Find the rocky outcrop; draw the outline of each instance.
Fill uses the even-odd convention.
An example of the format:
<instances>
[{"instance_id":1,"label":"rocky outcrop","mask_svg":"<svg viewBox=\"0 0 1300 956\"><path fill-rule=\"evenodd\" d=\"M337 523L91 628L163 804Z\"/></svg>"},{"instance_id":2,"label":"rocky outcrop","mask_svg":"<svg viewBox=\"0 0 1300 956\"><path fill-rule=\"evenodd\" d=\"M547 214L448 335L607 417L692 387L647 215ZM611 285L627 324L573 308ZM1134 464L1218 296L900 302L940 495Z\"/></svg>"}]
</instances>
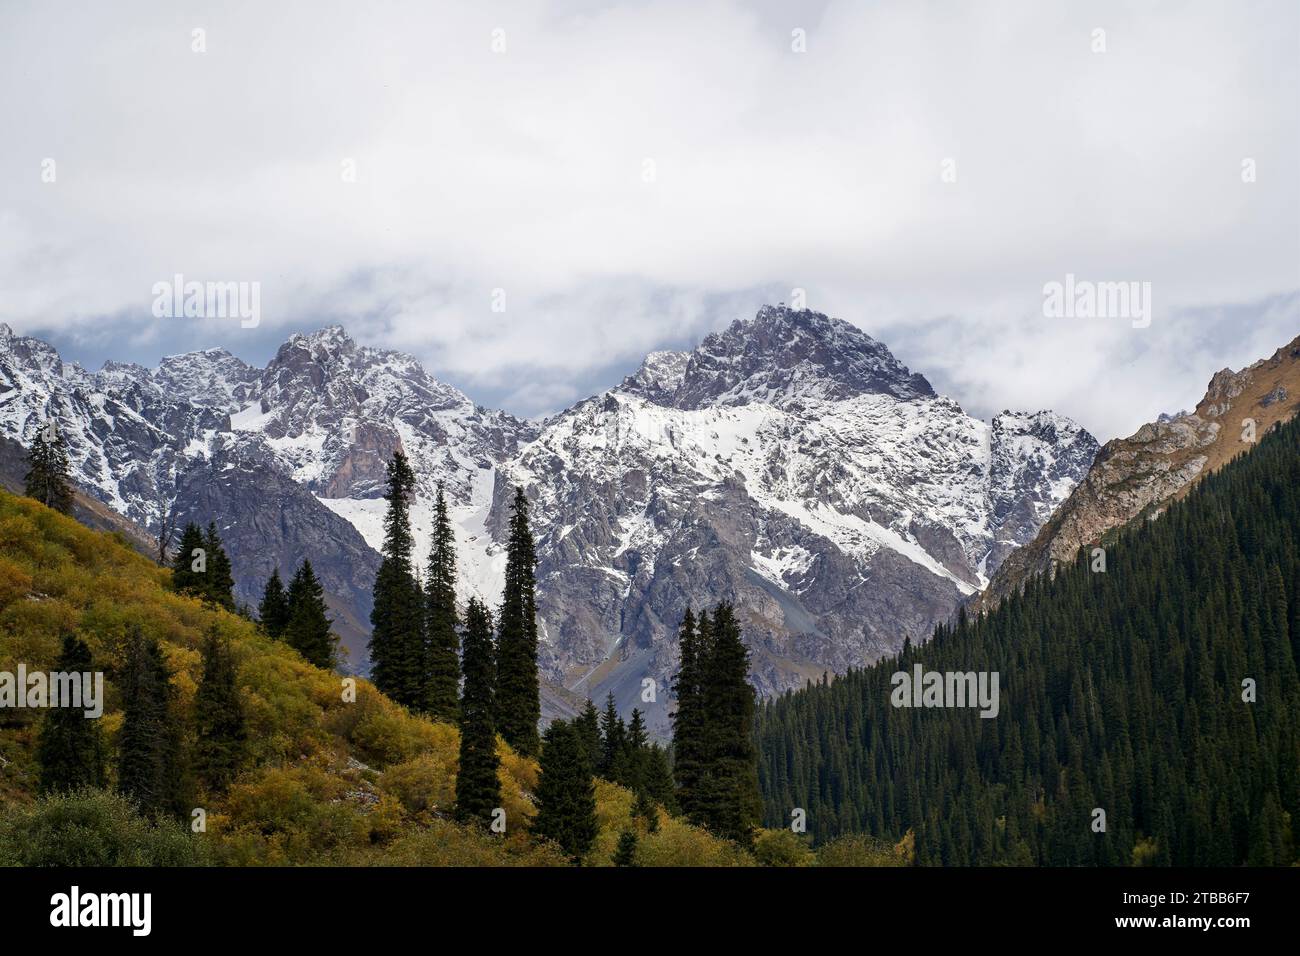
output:
<instances>
[{"instance_id":1,"label":"rocky outcrop","mask_svg":"<svg viewBox=\"0 0 1300 956\"><path fill-rule=\"evenodd\" d=\"M1088 473L1029 543L1006 558L987 589L969 603L976 612L990 610L1003 598L1020 589L1033 574L1052 571L1058 564L1073 560L1080 548L1102 543L1108 533L1136 519L1157 517L1172 501L1187 493L1199 479L1248 449L1269 428L1294 416L1300 405L1300 340L1300 336L1270 356L1240 371L1222 370L1212 377L1204 397L1193 412L1161 417L1127 438L1112 440L1102 448Z\"/></svg>"}]
</instances>

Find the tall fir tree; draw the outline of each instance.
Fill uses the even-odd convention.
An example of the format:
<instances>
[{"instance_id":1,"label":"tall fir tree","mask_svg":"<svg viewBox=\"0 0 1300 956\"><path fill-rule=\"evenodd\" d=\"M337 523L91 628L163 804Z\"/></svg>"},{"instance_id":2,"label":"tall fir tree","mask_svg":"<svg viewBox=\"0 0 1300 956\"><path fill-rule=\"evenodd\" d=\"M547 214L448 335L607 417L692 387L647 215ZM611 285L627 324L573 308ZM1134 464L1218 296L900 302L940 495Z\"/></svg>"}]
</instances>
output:
<instances>
[{"instance_id":1,"label":"tall fir tree","mask_svg":"<svg viewBox=\"0 0 1300 956\"><path fill-rule=\"evenodd\" d=\"M430 717L454 723L459 717L459 645L456 600L456 560L455 539L449 516L443 487L440 482L435 503L433 534L428 568L426 592L427 683L425 707Z\"/></svg>"},{"instance_id":2,"label":"tall fir tree","mask_svg":"<svg viewBox=\"0 0 1300 956\"><path fill-rule=\"evenodd\" d=\"M702 686L705 710L706 780L702 796L702 814L708 827L716 833L747 847L762 816L762 803L758 777L758 755L754 740L755 692L748 680L749 655L731 604L718 604L712 617L710 641L705 650Z\"/></svg>"},{"instance_id":3,"label":"tall fir tree","mask_svg":"<svg viewBox=\"0 0 1300 956\"><path fill-rule=\"evenodd\" d=\"M707 641L711 628L707 613L702 612L698 623L691 610L687 607L679 633L679 647L680 661L673 685L676 707L673 717L673 772L677 787L677 802L681 810L692 823L702 824L701 791L706 764L706 718L703 697L703 665L702 642Z\"/></svg>"},{"instance_id":4,"label":"tall fir tree","mask_svg":"<svg viewBox=\"0 0 1300 956\"><path fill-rule=\"evenodd\" d=\"M645 791L655 803L662 806L671 814L678 812L678 807L670 763L667 753L663 747L656 743L650 745L645 764L645 778L644 785Z\"/></svg>"},{"instance_id":5,"label":"tall fir tree","mask_svg":"<svg viewBox=\"0 0 1300 956\"><path fill-rule=\"evenodd\" d=\"M463 689L460 710L461 731L456 789L455 817L460 821L475 823L486 829L491 824L493 812L501 803L494 721L494 698L495 670L492 622L490 612L475 598L471 598L467 609L462 653Z\"/></svg>"},{"instance_id":6,"label":"tall fir tree","mask_svg":"<svg viewBox=\"0 0 1300 956\"><path fill-rule=\"evenodd\" d=\"M225 550L215 522L210 521L204 535L204 546L207 556L206 586L204 593L206 598L217 605L231 611L235 610L233 570L230 560Z\"/></svg>"},{"instance_id":7,"label":"tall fir tree","mask_svg":"<svg viewBox=\"0 0 1300 956\"><path fill-rule=\"evenodd\" d=\"M643 716L638 708L634 708L627 727L623 747L622 775L618 782L636 793L641 791L645 786L647 763L649 755L649 739Z\"/></svg>"},{"instance_id":8,"label":"tall fir tree","mask_svg":"<svg viewBox=\"0 0 1300 956\"><path fill-rule=\"evenodd\" d=\"M291 581L288 591L289 618L283 633L283 640L298 651L309 662L320 668L333 668L337 662L337 638L331 631L332 621L329 617L322 587L316 576L309 560L304 560Z\"/></svg>"},{"instance_id":9,"label":"tall fir tree","mask_svg":"<svg viewBox=\"0 0 1300 956\"><path fill-rule=\"evenodd\" d=\"M415 476L404 453L397 450L388 465L387 507L381 565L377 573L373 594L372 631L369 647L372 667L371 676L377 688L395 701L413 710L422 710L427 702L428 660L425 638L425 611L423 594L413 566L414 542L409 521L409 501L414 489Z\"/></svg>"},{"instance_id":10,"label":"tall fir tree","mask_svg":"<svg viewBox=\"0 0 1300 956\"><path fill-rule=\"evenodd\" d=\"M172 559L173 586L176 592L202 598L207 592L208 584L207 572L209 558L203 532L196 523L188 522L183 529L178 547Z\"/></svg>"},{"instance_id":11,"label":"tall fir tree","mask_svg":"<svg viewBox=\"0 0 1300 956\"><path fill-rule=\"evenodd\" d=\"M629 829L622 831L613 858L613 862L616 867L636 867L636 855L638 844L638 839L635 831Z\"/></svg>"},{"instance_id":12,"label":"tall fir tree","mask_svg":"<svg viewBox=\"0 0 1300 956\"><path fill-rule=\"evenodd\" d=\"M600 715L592 701L589 697L583 710L575 720L575 726L578 730L580 740L584 748L587 758L594 768L598 767L601 761L602 753L602 740L600 730Z\"/></svg>"},{"instance_id":13,"label":"tall fir tree","mask_svg":"<svg viewBox=\"0 0 1300 956\"><path fill-rule=\"evenodd\" d=\"M537 812L531 824L532 833L557 843L573 863L580 864L590 849L598 833L595 793L592 771L577 729L569 721L553 721L546 731L539 761L539 773L536 795Z\"/></svg>"},{"instance_id":14,"label":"tall fir tree","mask_svg":"<svg viewBox=\"0 0 1300 956\"><path fill-rule=\"evenodd\" d=\"M537 641L535 579L536 553L529 522L529 506L522 487L516 487L509 527L504 592L499 621L498 644L497 713L498 729L506 741L518 752L525 755L536 755L539 748L538 724L540 720L540 702L537 663Z\"/></svg>"},{"instance_id":15,"label":"tall fir tree","mask_svg":"<svg viewBox=\"0 0 1300 956\"><path fill-rule=\"evenodd\" d=\"M40 767L40 790L47 793L72 791L85 787L104 787L106 779L107 751L98 719L85 717L85 710L66 707L54 707L49 710L42 724L36 753ZM57 669L68 674L92 673L92 658L88 646L71 634L65 634Z\"/></svg>"},{"instance_id":16,"label":"tall fir tree","mask_svg":"<svg viewBox=\"0 0 1300 956\"><path fill-rule=\"evenodd\" d=\"M246 754L247 730L243 704L237 687L235 663L231 649L214 628L208 633L203 646L203 671L194 699L196 738L194 749L194 768L200 778L212 792L224 792L240 770Z\"/></svg>"},{"instance_id":17,"label":"tall fir tree","mask_svg":"<svg viewBox=\"0 0 1300 956\"><path fill-rule=\"evenodd\" d=\"M66 514L72 514L74 497L65 442L56 422L50 421L39 428L27 453L28 472L25 477L25 495L32 498L53 509Z\"/></svg>"},{"instance_id":18,"label":"tall fir tree","mask_svg":"<svg viewBox=\"0 0 1300 956\"><path fill-rule=\"evenodd\" d=\"M259 622L267 635L276 640L282 639L289 620L290 608L287 596L277 567L272 573L266 584L258 609Z\"/></svg>"},{"instance_id":19,"label":"tall fir tree","mask_svg":"<svg viewBox=\"0 0 1300 956\"><path fill-rule=\"evenodd\" d=\"M600 719L600 731L601 743L599 759L595 766L597 775L612 782L620 782L625 752L626 728L616 705L614 696L611 691L607 696L606 705Z\"/></svg>"},{"instance_id":20,"label":"tall fir tree","mask_svg":"<svg viewBox=\"0 0 1300 956\"><path fill-rule=\"evenodd\" d=\"M123 717L118 739L119 754L117 784L119 791L134 801L143 813L153 817L179 814L181 781L179 726L171 714L173 697L169 671L159 644L155 639L145 639L137 629L128 637L124 669L121 680Z\"/></svg>"}]
</instances>

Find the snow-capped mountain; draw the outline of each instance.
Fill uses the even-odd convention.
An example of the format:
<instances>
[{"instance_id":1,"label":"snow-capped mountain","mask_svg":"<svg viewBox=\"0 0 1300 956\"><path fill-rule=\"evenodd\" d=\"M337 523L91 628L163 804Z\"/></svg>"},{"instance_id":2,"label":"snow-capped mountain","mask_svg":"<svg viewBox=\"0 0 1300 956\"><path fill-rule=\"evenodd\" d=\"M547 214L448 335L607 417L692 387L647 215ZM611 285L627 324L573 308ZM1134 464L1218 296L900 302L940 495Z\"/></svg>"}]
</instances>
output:
<instances>
[{"instance_id":1,"label":"snow-capped mountain","mask_svg":"<svg viewBox=\"0 0 1300 956\"><path fill-rule=\"evenodd\" d=\"M766 306L755 318L709 336L691 353L655 353L620 386L560 414L505 467L492 517L501 520L510 482L522 483L533 500L539 547L539 601L555 669L568 685L596 697L610 690L629 707L635 701L659 723L667 717L665 706L640 699L646 676L663 685L677 662L673 634L684 608L728 599L737 603L753 654L753 673L760 691L773 692L895 651L907 637L919 641L979 587L1010 549L1030 538L1087 469L1098 444L1077 424L1050 412L1000 414L990 425L967 415L855 326L817 313Z\"/></svg>"},{"instance_id":2,"label":"snow-capped mountain","mask_svg":"<svg viewBox=\"0 0 1300 956\"><path fill-rule=\"evenodd\" d=\"M427 548L432 499L440 482L449 496L460 549L462 594L497 601L505 559L501 546L511 490L519 482L534 504L544 668L550 677L594 698L612 690L627 709L636 704L661 728L668 715L667 681L677 661L674 634L682 609L728 599L737 604L753 651L755 684L768 693L875 658L911 640L922 640L992 573L1010 550L1029 540L1087 470L1098 445L1082 428L1053 412L1002 413L989 424L969 416L854 325L805 310L765 306L752 321L737 321L688 352L654 352L625 382L538 425L481 407L401 353L358 345L338 326L289 338L264 370L251 367L221 348L166 358L157 369L109 361L97 374L62 362L50 345L0 329L0 431L27 442L46 415L56 417L68 439L77 478L93 495L148 528L171 510L183 520L219 520L239 574L239 596L252 602L270 569L309 557L321 569L356 662L364 645L371 581L382 536L384 465L400 446L420 477L412 509L419 555Z\"/></svg>"}]
</instances>

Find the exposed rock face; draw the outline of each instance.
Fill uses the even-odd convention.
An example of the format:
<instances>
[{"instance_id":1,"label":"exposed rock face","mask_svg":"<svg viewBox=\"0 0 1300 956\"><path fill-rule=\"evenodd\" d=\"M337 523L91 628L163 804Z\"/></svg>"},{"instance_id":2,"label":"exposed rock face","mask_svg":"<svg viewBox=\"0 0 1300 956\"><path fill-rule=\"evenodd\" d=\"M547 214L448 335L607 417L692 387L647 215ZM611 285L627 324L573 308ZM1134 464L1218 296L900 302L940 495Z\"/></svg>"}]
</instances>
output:
<instances>
[{"instance_id":1,"label":"exposed rock face","mask_svg":"<svg viewBox=\"0 0 1300 956\"><path fill-rule=\"evenodd\" d=\"M928 633L984 582L1010 549L1029 540L1090 464L1097 443L1079 426L1051 412L1002 413L990 424L971 418L860 329L817 313L765 306L756 317L709 336L692 352L655 352L625 382L538 425L481 408L400 353L358 346L339 326L291 337L261 371L218 349L166 358L157 369L110 362L96 375L63 363L47 344L0 331L0 431L27 441L46 413L56 416L68 436L79 482L111 507L152 530L170 509L183 520L217 520L234 562L240 599L254 602L272 566L286 573L307 556L321 576L355 664L361 665L382 528L385 465L394 448L403 448L419 477L412 514L419 558L426 554L436 486L445 484L458 539L462 595L499 601L511 487L520 482L535 506L543 672L570 691L547 689L548 713L569 713L583 697L613 691L624 710L639 705L659 731L666 727L678 623L684 609L729 600L737 604L753 653L754 682L766 694L874 659Z\"/></svg>"},{"instance_id":2,"label":"exposed rock face","mask_svg":"<svg viewBox=\"0 0 1300 956\"><path fill-rule=\"evenodd\" d=\"M1080 548L1101 543L1109 532L1139 517L1156 518L1170 502L1187 493L1200 478L1251 447L1249 419L1256 438L1269 428L1294 416L1300 403L1300 336L1270 356L1237 373L1225 368L1212 377L1205 396L1193 412L1161 417L1126 438L1107 442L1085 477L1027 546L1009 555L986 590L970 603L976 612L991 609L1004 597L1023 587L1029 577L1074 559Z\"/></svg>"}]
</instances>

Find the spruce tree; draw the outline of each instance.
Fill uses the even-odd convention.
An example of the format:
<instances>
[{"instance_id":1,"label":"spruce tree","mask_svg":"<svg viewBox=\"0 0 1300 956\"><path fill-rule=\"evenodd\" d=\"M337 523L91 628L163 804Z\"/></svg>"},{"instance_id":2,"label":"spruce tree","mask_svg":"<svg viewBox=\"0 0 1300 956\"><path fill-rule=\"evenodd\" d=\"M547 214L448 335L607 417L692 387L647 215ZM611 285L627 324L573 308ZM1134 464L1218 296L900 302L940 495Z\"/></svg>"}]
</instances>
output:
<instances>
[{"instance_id":1,"label":"spruce tree","mask_svg":"<svg viewBox=\"0 0 1300 956\"><path fill-rule=\"evenodd\" d=\"M618 867L634 867L636 863L636 852L638 844L638 839L634 830L623 830L620 836L613 859L614 865Z\"/></svg>"},{"instance_id":2,"label":"spruce tree","mask_svg":"<svg viewBox=\"0 0 1300 956\"><path fill-rule=\"evenodd\" d=\"M539 747L538 726L540 719L540 702L537 663L537 641L535 579L536 554L528 516L528 502L521 486L516 488L509 528L504 594L499 618L497 706L498 728L505 740L520 754L536 755Z\"/></svg>"},{"instance_id":3,"label":"spruce tree","mask_svg":"<svg viewBox=\"0 0 1300 956\"><path fill-rule=\"evenodd\" d=\"M160 646L155 639L145 639L137 629L128 638L125 664L121 679L123 717L119 734L118 789L137 804L142 813L149 816L174 815L179 813L180 772L178 727L171 712L173 696L169 672Z\"/></svg>"},{"instance_id":4,"label":"spruce tree","mask_svg":"<svg viewBox=\"0 0 1300 956\"><path fill-rule=\"evenodd\" d=\"M491 614L482 603L472 597L467 608L462 654L463 688L460 710L459 768L457 773L455 817L462 822L473 822L487 829L492 821L493 811L501 805L494 721L494 697L495 669Z\"/></svg>"},{"instance_id":5,"label":"spruce tree","mask_svg":"<svg viewBox=\"0 0 1300 956\"><path fill-rule=\"evenodd\" d=\"M612 782L622 783L623 760L625 753L626 728L616 706L614 696L611 691L607 696L605 709L600 719L601 749L596 771L599 776Z\"/></svg>"},{"instance_id":6,"label":"spruce tree","mask_svg":"<svg viewBox=\"0 0 1300 956\"><path fill-rule=\"evenodd\" d=\"M568 721L555 721L548 727L543 739L536 796L537 813L530 828L534 834L555 842L575 864L580 864L598 835L594 781L577 729Z\"/></svg>"},{"instance_id":7,"label":"spruce tree","mask_svg":"<svg viewBox=\"0 0 1300 956\"><path fill-rule=\"evenodd\" d=\"M602 753L602 743L600 731L599 714L592 700L588 698L584 709L574 721L587 758L594 768L598 767L601 761Z\"/></svg>"},{"instance_id":8,"label":"spruce tree","mask_svg":"<svg viewBox=\"0 0 1300 956\"><path fill-rule=\"evenodd\" d=\"M247 734L243 705L236 682L236 669L232 653L227 643L222 640L214 628L209 631L203 646L203 673L196 691L194 703L196 724L195 769L201 779L213 792L222 792L227 789L242 765L245 753Z\"/></svg>"},{"instance_id":9,"label":"spruce tree","mask_svg":"<svg viewBox=\"0 0 1300 956\"><path fill-rule=\"evenodd\" d=\"M281 639L288 624L290 613L290 607L277 567L268 580L258 610L259 621L266 634L276 640Z\"/></svg>"},{"instance_id":10,"label":"spruce tree","mask_svg":"<svg viewBox=\"0 0 1300 956\"><path fill-rule=\"evenodd\" d=\"M631 814L634 819L641 819L645 824L648 833L654 833L658 831L659 822L657 804L646 789L640 788L635 791L636 795L632 809Z\"/></svg>"},{"instance_id":11,"label":"spruce tree","mask_svg":"<svg viewBox=\"0 0 1300 956\"><path fill-rule=\"evenodd\" d=\"M98 719L85 717L84 708L55 707L49 710L42 724L37 750L40 767L40 790L45 793L70 791L85 787L104 787L106 778L106 748ZM64 634L57 670L66 674L92 673L92 658L88 646L71 634Z\"/></svg>"},{"instance_id":12,"label":"spruce tree","mask_svg":"<svg viewBox=\"0 0 1300 956\"><path fill-rule=\"evenodd\" d=\"M208 592L207 575L209 557L203 533L196 523L191 522L186 524L183 530L178 548L172 560L173 586L176 592L202 598Z\"/></svg>"},{"instance_id":13,"label":"spruce tree","mask_svg":"<svg viewBox=\"0 0 1300 956\"><path fill-rule=\"evenodd\" d=\"M644 788L649 797L664 808L671 814L676 813L678 808L671 768L667 753L663 747L652 743L646 755Z\"/></svg>"},{"instance_id":14,"label":"spruce tree","mask_svg":"<svg viewBox=\"0 0 1300 956\"><path fill-rule=\"evenodd\" d=\"M56 422L50 421L38 429L27 455L28 471L25 478L25 495L32 498L53 509L66 514L72 514L74 497L65 442Z\"/></svg>"},{"instance_id":15,"label":"spruce tree","mask_svg":"<svg viewBox=\"0 0 1300 956\"><path fill-rule=\"evenodd\" d=\"M315 575L310 561L304 560L291 581L288 593L289 619L283 633L283 640L297 650L308 662L325 669L333 668L337 662L337 638L330 630L332 624L324 598L323 589Z\"/></svg>"},{"instance_id":16,"label":"spruce tree","mask_svg":"<svg viewBox=\"0 0 1300 956\"><path fill-rule=\"evenodd\" d=\"M742 640L740 628L730 604L722 603L715 610L712 620L712 635L704 660L702 687L705 708L707 781L704 788L701 811L708 827L720 835L746 846L752 845L753 831L759 824L762 808L758 777L758 755L754 740L755 691L748 681L749 653Z\"/></svg>"},{"instance_id":17,"label":"spruce tree","mask_svg":"<svg viewBox=\"0 0 1300 956\"><path fill-rule=\"evenodd\" d=\"M422 710L426 704L428 681L428 656L425 641L425 611L423 594L415 574L412 557L414 544L409 517L409 500L414 490L415 476L404 454L398 449L388 464L387 507L382 559L373 590L372 633L369 644L372 679L379 690L395 701L413 710Z\"/></svg>"},{"instance_id":18,"label":"spruce tree","mask_svg":"<svg viewBox=\"0 0 1300 956\"><path fill-rule=\"evenodd\" d=\"M426 625L428 664L428 676L425 708L433 719L453 722L459 718L459 641L457 632L456 587L456 561L455 540L449 516L443 487L440 482L435 503L434 524L426 591Z\"/></svg>"},{"instance_id":19,"label":"spruce tree","mask_svg":"<svg viewBox=\"0 0 1300 956\"><path fill-rule=\"evenodd\" d=\"M233 592L234 584L232 566L215 523L210 521L204 536L204 545L207 555L207 570L205 596L214 604L232 611L236 608Z\"/></svg>"},{"instance_id":20,"label":"spruce tree","mask_svg":"<svg viewBox=\"0 0 1300 956\"><path fill-rule=\"evenodd\" d=\"M672 686L677 705L673 717L673 772L677 786L677 802L681 810L692 823L702 824L701 805L701 790L706 764L705 744L706 720L702 688L702 639L712 630L707 614L701 613L698 624L691 610L687 607L679 633L680 664Z\"/></svg>"},{"instance_id":21,"label":"spruce tree","mask_svg":"<svg viewBox=\"0 0 1300 956\"><path fill-rule=\"evenodd\" d=\"M648 737L643 717L639 709L634 708L626 732L623 748L623 756L622 779L618 782L638 793L645 786L646 762L649 754Z\"/></svg>"}]
</instances>

